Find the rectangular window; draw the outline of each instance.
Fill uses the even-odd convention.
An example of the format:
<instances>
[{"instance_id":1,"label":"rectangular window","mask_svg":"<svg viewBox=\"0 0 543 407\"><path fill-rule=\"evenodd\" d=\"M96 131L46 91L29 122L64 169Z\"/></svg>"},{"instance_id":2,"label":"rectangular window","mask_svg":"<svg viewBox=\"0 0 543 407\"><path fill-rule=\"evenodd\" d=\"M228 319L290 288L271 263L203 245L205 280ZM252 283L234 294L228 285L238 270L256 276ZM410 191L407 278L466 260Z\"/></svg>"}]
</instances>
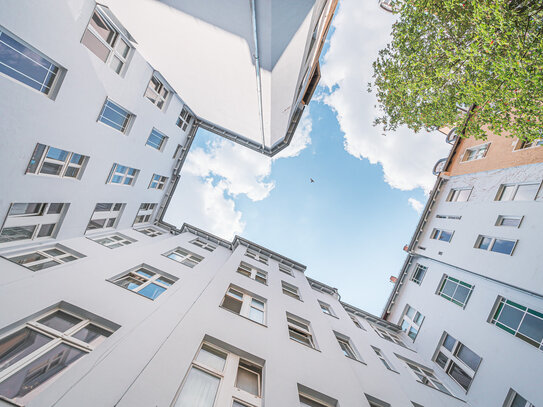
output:
<instances>
[{"instance_id":1,"label":"rectangular window","mask_svg":"<svg viewBox=\"0 0 543 407\"><path fill-rule=\"evenodd\" d=\"M176 148L172 157L174 159L178 158L183 147L182 145L178 144L178 146Z\"/></svg>"},{"instance_id":2,"label":"rectangular window","mask_svg":"<svg viewBox=\"0 0 543 407\"><path fill-rule=\"evenodd\" d=\"M515 149L515 150L526 149L534 147L542 146L543 144L543 139L534 139L536 140L527 141L523 140L519 140Z\"/></svg>"},{"instance_id":3,"label":"rectangular window","mask_svg":"<svg viewBox=\"0 0 543 407\"><path fill-rule=\"evenodd\" d=\"M396 371L395 369L388 359L388 358L385 357L383 353L380 349L373 346L371 346L374 351L383 364L387 369L392 371Z\"/></svg>"},{"instance_id":4,"label":"rectangular window","mask_svg":"<svg viewBox=\"0 0 543 407\"><path fill-rule=\"evenodd\" d=\"M251 293L249 293L244 290L230 286L225 295L221 304L221 307L229 310L237 314L245 317L260 324L265 324L266 300Z\"/></svg>"},{"instance_id":5,"label":"rectangular window","mask_svg":"<svg viewBox=\"0 0 543 407\"><path fill-rule=\"evenodd\" d=\"M135 116L119 105L112 101L107 98L99 114L98 121L123 133L127 133L129 126L133 120Z\"/></svg>"},{"instance_id":6,"label":"rectangular window","mask_svg":"<svg viewBox=\"0 0 543 407\"><path fill-rule=\"evenodd\" d=\"M262 369L261 365L240 357L237 353L225 350L211 343L204 342L197 353L186 375L173 407L217 407L216 400L227 400L228 406L239 407L262 407ZM232 368L224 368L228 365Z\"/></svg>"},{"instance_id":7,"label":"rectangular window","mask_svg":"<svg viewBox=\"0 0 543 407\"><path fill-rule=\"evenodd\" d=\"M334 335L335 335L338 342L340 348L345 356L352 359L363 362L359 354L356 350L350 339L344 335L338 333L334 331Z\"/></svg>"},{"instance_id":8,"label":"rectangular window","mask_svg":"<svg viewBox=\"0 0 543 407\"><path fill-rule=\"evenodd\" d=\"M499 188L497 194L495 198L496 201L533 201L536 197L540 186L540 182L532 182L534 183L512 184L502 184Z\"/></svg>"},{"instance_id":9,"label":"rectangular window","mask_svg":"<svg viewBox=\"0 0 543 407\"><path fill-rule=\"evenodd\" d=\"M321 393L302 385L298 384L297 386L298 388L299 404L295 405L302 407L338 407L338 401L326 395Z\"/></svg>"},{"instance_id":10,"label":"rectangular window","mask_svg":"<svg viewBox=\"0 0 543 407\"><path fill-rule=\"evenodd\" d=\"M390 404L370 395L366 394L365 395L365 396L369 404L369 407L391 407L391 405Z\"/></svg>"},{"instance_id":11,"label":"rectangular window","mask_svg":"<svg viewBox=\"0 0 543 407\"><path fill-rule=\"evenodd\" d=\"M466 149L462 159L463 162L477 160L485 157L489 148L490 144L491 143L488 143Z\"/></svg>"},{"instance_id":12,"label":"rectangular window","mask_svg":"<svg viewBox=\"0 0 543 407\"><path fill-rule=\"evenodd\" d=\"M105 13L101 13L98 8L96 8L84 33L81 43L87 47L92 52L101 60L109 66L118 74L122 72L127 63L128 57L131 50L130 39L121 34L121 32L116 29L114 24L106 17Z\"/></svg>"},{"instance_id":13,"label":"rectangular window","mask_svg":"<svg viewBox=\"0 0 543 407\"><path fill-rule=\"evenodd\" d=\"M88 224L85 233L94 230L109 228L115 228L119 221L123 210L126 204L120 203L97 203L95 207L94 211Z\"/></svg>"},{"instance_id":14,"label":"rectangular window","mask_svg":"<svg viewBox=\"0 0 543 407\"><path fill-rule=\"evenodd\" d=\"M114 163L109 176L106 182L111 184L128 185L134 185L140 170L120 165L121 164Z\"/></svg>"},{"instance_id":15,"label":"rectangular window","mask_svg":"<svg viewBox=\"0 0 543 407\"><path fill-rule=\"evenodd\" d=\"M505 331L523 340L531 345L543 351L543 312L536 311L509 300L502 297L498 297L498 302L490 322Z\"/></svg>"},{"instance_id":16,"label":"rectangular window","mask_svg":"<svg viewBox=\"0 0 543 407\"><path fill-rule=\"evenodd\" d=\"M414 282L419 285L421 285L427 270L427 267L419 264L416 264L416 266L411 276L410 280Z\"/></svg>"},{"instance_id":17,"label":"rectangular window","mask_svg":"<svg viewBox=\"0 0 543 407\"><path fill-rule=\"evenodd\" d=\"M201 238L197 238L189 242L201 248L210 252L213 252L217 247L217 245Z\"/></svg>"},{"instance_id":18,"label":"rectangular window","mask_svg":"<svg viewBox=\"0 0 543 407\"><path fill-rule=\"evenodd\" d=\"M455 304L460 306L464 308L466 305L470 297L473 290L473 285L464 282L444 274L437 293L439 295Z\"/></svg>"},{"instance_id":19,"label":"rectangular window","mask_svg":"<svg viewBox=\"0 0 543 407\"><path fill-rule=\"evenodd\" d=\"M146 145L151 147L159 151L163 151L164 148L168 139L168 137L161 133L157 130L153 128L146 142Z\"/></svg>"},{"instance_id":20,"label":"rectangular window","mask_svg":"<svg viewBox=\"0 0 543 407\"><path fill-rule=\"evenodd\" d=\"M182 129L184 131L186 130L189 124L193 117L191 115L186 107L183 107L177 120L176 125Z\"/></svg>"},{"instance_id":21,"label":"rectangular window","mask_svg":"<svg viewBox=\"0 0 543 407\"><path fill-rule=\"evenodd\" d=\"M41 144L37 144L27 168L26 173L29 174L43 175L81 179L83 172L90 157L59 149Z\"/></svg>"},{"instance_id":22,"label":"rectangular window","mask_svg":"<svg viewBox=\"0 0 543 407\"><path fill-rule=\"evenodd\" d=\"M479 235L477 239L474 247L480 249L505 254L511 256L517 244L518 240L511 240L503 239L481 235Z\"/></svg>"},{"instance_id":23,"label":"rectangular window","mask_svg":"<svg viewBox=\"0 0 543 407\"><path fill-rule=\"evenodd\" d=\"M287 313L287 320L289 335L290 339L308 346L312 348L316 348L316 344L315 344L309 322L297 317L291 315Z\"/></svg>"},{"instance_id":24,"label":"rectangular window","mask_svg":"<svg viewBox=\"0 0 543 407\"><path fill-rule=\"evenodd\" d=\"M84 311L74 312L68 309L75 308L66 304L64 310L58 307L42 314L11 330L0 339L0 395L20 405L25 404L37 393L42 385L56 379L60 373L79 359L92 351L109 337L118 326L112 323L107 326L100 324L97 320L104 321Z\"/></svg>"},{"instance_id":25,"label":"rectangular window","mask_svg":"<svg viewBox=\"0 0 543 407\"><path fill-rule=\"evenodd\" d=\"M318 302L322 312L326 314L331 316L335 316L335 312L334 314L332 307L330 305L318 300Z\"/></svg>"},{"instance_id":26,"label":"rectangular window","mask_svg":"<svg viewBox=\"0 0 543 407\"><path fill-rule=\"evenodd\" d=\"M298 287L283 281L281 281L282 289L283 294L285 294L296 299L301 300Z\"/></svg>"},{"instance_id":27,"label":"rectangular window","mask_svg":"<svg viewBox=\"0 0 543 407\"><path fill-rule=\"evenodd\" d=\"M251 258L259 262L267 265L268 263L268 256L264 254L248 248L245 254L246 256Z\"/></svg>"},{"instance_id":28,"label":"rectangular window","mask_svg":"<svg viewBox=\"0 0 543 407\"><path fill-rule=\"evenodd\" d=\"M445 332L438 346L434 360L443 370L467 392L482 359L473 351L450 335Z\"/></svg>"},{"instance_id":29,"label":"rectangular window","mask_svg":"<svg viewBox=\"0 0 543 407\"><path fill-rule=\"evenodd\" d=\"M406 347L401 338L399 334L399 333L388 330L378 326L372 324L372 326L376 333L382 338L389 341L397 344L403 347Z\"/></svg>"},{"instance_id":30,"label":"rectangular window","mask_svg":"<svg viewBox=\"0 0 543 407\"><path fill-rule=\"evenodd\" d=\"M419 365L414 362L404 359L404 361L418 381L430 387L443 392L447 394L452 396L452 393L444 386L442 382L437 379L431 369L423 367Z\"/></svg>"},{"instance_id":31,"label":"rectangular window","mask_svg":"<svg viewBox=\"0 0 543 407\"><path fill-rule=\"evenodd\" d=\"M192 268L198 264L204 259L203 257L184 249L180 247L178 247L171 251L164 254L163 255L171 259L189 267Z\"/></svg>"},{"instance_id":32,"label":"rectangular window","mask_svg":"<svg viewBox=\"0 0 543 407\"><path fill-rule=\"evenodd\" d=\"M424 320L424 316L419 312L412 307L407 304L400 323L402 330L414 341L416 338L422 324Z\"/></svg>"},{"instance_id":33,"label":"rectangular window","mask_svg":"<svg viewBox=\"0 0 543 407\"><path fill-rule=\"evenodd\" d=\"M496 221L495 225L497 226L501 226L520 227L523 217L521 216L513 216L499 215Z\"/></svg>"},{"instance_id":34,"label":"rectangular window","mask_svg":"<svg viewBox=\"0 0 543 407\"><path fill-rule=\"evenodd\" d=\"M238 268L237 267L237 272L263 284L267 284L267 272L264 271L251 266L247 263L241 262Z\"/></svg>"},{"instance_id":35,"label":"rectangular window","mask_svg":"<svg viewBox=\"0 0 543 407\"><path fill-rule=\"evenodd\" d=\"M505 401L503 405L503 407L535 407L535 405L531 403L515 391L512 389L510 389Z\"/></svg>"},{"instance_id":36,"label":"rectangular window","mask_svg":"<svg viewBox=\"0 0 543 407\"><path fill-rule=\"evenodd\" d=\"M361 324L357 317L357 316L354 315L349 313L349 315L351 319L357 328L364 330L366 329L361 325Z\"/></svg>"},{"instance_id":37,"label":"rectangular window","mask_svg":"<svg viewBox=\"0 0 543 407\"><path fill-rule=\"evenodd\" d=\"M461 202L468 201L471 194L473 188L452 188L449 193L446 200L448 202Z\"/></svg>"},{"instance_id":38,"label":"rectangular window","mask_svg":"<svg viewBox=\"0 0 543 407\"><path fill-rule=\"evenodd\" d=\"M278 265L280 271L291 276L293 276L293 273L292 268L280 263Z\"/></svg>"},{"instance_id":39,"label":"rectangular window","mask_svg":"<svg viewBox=\"0 0 543 407\"><path fill-rule=\"evenodd\" d=\"M161 80L154 75L151 78L144 96L161 110L166 106L170 93L167 87L165 87Z\"/></svg>"},{"instance_id":40,"label":"rectangular window","mask_svg":"<svg viewBox=\"0 0 543 407\"><path fill-rule=\"evenodd\" d=\"M150 237L154 237L159 236L163 234L163 232L155 228L151 227L146 227L148 228L142 228L134 229L137 231L146 235Z\"/></svg>"},{"instance_id":41,"label":"rectangular window","mask_svg":"<svg viewBox=\"0 0 543 407\"><path fill-rule=\"evenodd\" d=\"M153 174L148 189L155 189L160 190L164 189L166 183L168 179L168 177L162 176L157 174Z\"/></svg>"},{"instance_id":42,"label":"rectangular window","mask_svg":"<svg viewBox=\"0 0 543 407\"><path fill-rule=\"evenodd\" d=\"M63 69L42 54L6 32L1 26L0 28L0 73L28 86L50 97L58 90L59 78Z\"/></svg>"},{"instance_id":43,"label":"rectangular window","mask_svg":"<svg viewBox=\"0 0 543 407\"><path fill-rule=\"evenodd\" d=\"M119 233L114 233L104 236L102 236L91 239L92 240L108 248L113 249L120 247L126 246L136 242L136 240Z\"/></svg>"},{"instance_id":44,"label":"rectangular window","mask_svg":"<svg viewBox=\"0 0 543 407\"><path fill-rule=\"evenodd\" d=\"M150 222L153 216L157 203L142 203L134 220L133 225L133 226L136 225L144 223Z\"/></svg>"},{"instance_id":45,"label":"rectangular window","mask_svg":"<svg viewBox=\"0 0 543 407\"><path fill-rule=\"evenodd\" d=\"M37 249L33 249L8 253L2 256L9 260L33 271L37 271L73 261L86 256L82 254L67 248L61 245L53 245L55 246L43 247Z\"/></svg>"},{"instance_id":46,"label":"rectangular window","mask_svg":"<svg viewBox=\"0 0 543 407\"><path fill-rule=\"evenodd\" d=\"M120 275L113 277L110 281L119 286L139 294L149 299L154 300L178 280L177 278L147 265L141 265Z\"/></svg>"},{"instance_id":47,"label":"rectangular window","mask_svg":"<svg viewBox=\"0 0 543 407\"><path fill-rule=\"evenodd\" d=\"M434 228L430 236L430 239L438 240L446 242L450 242L454 233L454 231L443 230Z\"/></svg>"},{"instance_id":48,"label":"rectangular window","mask_svg":"<svg viewBox=\"0 0 543 407\"><path fill-rule=\"evenodd\" d=\"M9 210L2 228L0 231L0 243L3 243L22 240L31 240L50 237L55 237L65 213L70 205L66 203L12 203Z\"/></svg>"}]
</instances>

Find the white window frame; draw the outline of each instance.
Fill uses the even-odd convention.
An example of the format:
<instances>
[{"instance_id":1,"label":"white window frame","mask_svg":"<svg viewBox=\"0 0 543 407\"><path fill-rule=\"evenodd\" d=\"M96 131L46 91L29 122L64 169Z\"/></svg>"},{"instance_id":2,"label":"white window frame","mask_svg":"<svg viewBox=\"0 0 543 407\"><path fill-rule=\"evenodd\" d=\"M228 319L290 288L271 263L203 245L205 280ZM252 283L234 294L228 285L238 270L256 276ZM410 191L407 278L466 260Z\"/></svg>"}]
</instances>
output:
<instances>
[{"instance_id":1,"label":"white window frame","mask_svg":"<svg viewBox=\"0 0 543 407\"><path fill-rule=\"evenodd\" d=\"M448 275L444 274L439 284L437 289L436 294L440 296L454 304L458 305L464 309L466 307L475 286ZM468 289L468 295L463 303L454 297L454 296L460 285ZM452 295L452 296L443 293L443 289L448 281L456 286Z\"/></svg>"},{"instance_id":2,"label":"white window frame","mask_svg":"<svg viewBox=\"0 0 543 407\"><path fill-rule=\"evenodd\" d=\"M282 290L283 294L296 299L300 301L302 301L302 299L300 293L299 288L287 282L283 281L281 281Z\"/></svg>"},{"instance_id":3,"label":"white window frame","mask_svg":"<svg viewBox=\"0 0 543 407\"><path fill-rule=\"evenodd\" d=\"M106 183L111 185L128 186L134 186L140 171L140 170L126 166L116 163L114 163L111 170ZM114 182L113 179L116 175L121 177L121 182ZM117 172L117 167L122 167L126 168L126 172ZM135 172L133 174L129 174L130 170L132 170ZM126 184L125 181L130 179L130 183Z\"/></svg>"},{"instance_id":4,"label":"white window frame","mask_svg":"<svg viewBox=\"0 0 543 407\"><path fill-rule=\"evenodd\" d=\"M247 248L245 255L246 256L263 264L268 265L269 256L266 255L262 253L257 252L257 251L250 248Z\"/></svg>"},{"instance_id":5,"label":"white window frame","mask_svg":"<svg viewBox=\"0 0 543 407\"><path fill-rule=\"evenodd\" d=\"M436 240L448 243L450 243L453 237L454 233L454 231L442 229L433 228L433 229L430 235L430 239ZM440 239L442 238L444 232L450 234L450 236L448 240L444 239Z\"/></svg>"},{"instance_id":6,"label":"white window frame","mask_svg":"<svg viewBox=\"0 0 543 407\"><path fill-rule=\"evenodd\" d=\"M474 247L475 248L482 250L491 252L501 254L512 256L515 250L518 243L518 240L507 239L499 238L483 235L479 235L476 240ZM514 244L512 248L510 253L504 253L497 251L492 250L496 241L497 240L501 240L510 242L514 242ZM485 248L481 247L482 243L485 238L490 239L490 242L487 248Z\"/></svg>"},{"instance_id":7,"label":"white window frame","mask_svg":"<svg viewBox=\"0 0 543 407\"><path fill-rule=\"evenodd\" d=\"M462 187L460 188L451 188L448 195L447 196L446 201L449 202L465 202L470 200L471 194L473 190L473 187ZM463 191L468 191L466 199L459 200L458 198L463 194Z\"/></svg>"},{"instance_id":8,"label":"white window frame","mask_svg":"<svg viewBox=\"0 0 543 407\"><path fill-rule=\"evenodd\" d=\"M355 346L352 342L350 338L346 336L335 331L333 331L334 335L335 336L339 346L345 357L349 358L365 364L363 360Z\"/></svg>"},{"instance_id":9,"label":"white window frame","mask_svg":"<svg viewBox=\"0 0 543 407\"><path fill-rule=\"evenodd\" d=\"M134 121L136 116L132 113L117 103L107 97L103 104L99 115L97 119L97 122L109 127L126 135L129 131ZM112 110L116 113L121 116L126 116L123 124L120 129L116 127L118 124L112 121L104 115L105 109L108 108Z\"/></svg>"},{"instance_id":10,"label":"white window frame","mask_svg":"<svg viewBox=\"0 0 543 407\"><path fill-rule=\"evenodd\" d=\"M110 249L113 249L129 245L136 242L136 240L119 233L112 233L104 235L98 236L89 239L101 245ZM104 241L102 240L109 239L109 241Z\"/></svg>"},{"instance_id":11,"label":"white window frame","mask_svg":"<svg viewBox=\"0 0 543 407\"><path fill-rule=\"evenodd\" d=\"M158 206L158 203L141 203L136 216L134 219L133 226L141 224L150 222L153 216L155 208Z\"/></svg>"},{"instance_id":12,"label":"white window frame","mask_svg":"<svg viewBox=\"0 0 543 407\"><path fill-rule=\"evenodd\" d=\"M355 326L359 328L359 329L366 330L362 324L361 325L360 321L357 316L350 313L348 313L351 319Z\"/></svg>"},{"instance_id":13,"label":"white window frame","mask_svg":"<svg viewBox=\"0 0 543 407\"><path fill-rule=\"evenodd\" d=\"M144 97L158 108L161 110L165 111L166 109L172 93L171 89L165 85L165 81L159 77L158 72L154 72L151 77L145 92ZM153 78L158 84L158 92L153 86ZM148 94L150 92L154 96L155 100L152 100ZM166 92L166 95L161 94L162 90Z\"/></svg>"},{"instance_id":14,"label":"white window frame","mask_svg":"<svg viewBox=\"0 0 543 407\"><path fill-rule=\"evenodd\" d=\"M318 300L319 305L321 310L323 313L333 317L337 317L332 307L328 304L322 301Z\"/></svg>"},{"instance_id":15,"label":"white window frame","mask_svg":"<svg viewBox=\"0 0 543 407\"><path fill-rule=\"evenodd\" d=\"M183 107L179 115L177 120L176 125L184 131L186 131L190 123L193 118L192 114L189 111L186 106L183 106Z\"/></svg>"},{"instance_id":16,"label":"white window frame","mask_svg":"<svg viewBox=\"0 0 543 407\"><path fill-rule=\"evenodd\" d=\"M412 273L411 276L410 280L419 285L421 285L427 271L428 267L417 263L416 264Z\"/></svg>"},{"instance_id":17,"label":"white window frame","mask_svg":"<svg viewBox=\"0 0 543 407\"><path fill-rule=\"evenodd\" d=\"M189 242L207 251L212 252L217 248L217 245L208 241L203 239L203 238L198 237Z\"/></svg>"},{"instance_id":18,"label":"white window frame","mask_svg":"<svg viewBox=\"0 0 543 407\"><path fill-rule=\"evenodd\" d=\"M80 180L83 175L86 166L89 159L89 157L84 155L72 152L58 148L37 143L28 165L25 174L30 174L48 177L74 179ZM45 163L49 163L61 166L59 175L43 173L41 171ZM47 157L48 152L52 148L63 151L67 154L66 159L63 161ZM76 177L67 175L68 170L77 170ZM76 156L80 156L81 160L80 163L74 163L70 161ZM34 157L38 152L40 145L44 147L39 158ZM35 165L33 172L30 168ZM34 160L38 163L33 162Z\"/></svg>"},{"instance_id":19,"label":"white window frame","mask_svg":"<svg viewBox=\"0 0 543 407\"><path fill-rule=\"evenodd\" d=\"M61 265L85 257L83 254L72 250L64 246L56 244L58 245L54 245L36 248L31 248L24 250L19 250L14 252L10 252L1 256L15 263L32 271L37 271ZM34 254L35 254L44 258L22 263L15 260L17 257ZM42 268L40 267L50 262L55 262L56 264L47 266ZM58 254L52 252L56 250L62 252Z\"/></svg>"},{"instance_id":20,"label":"white window frame","mask_svg":"<svg viewBox=\"0 0 543 407\"><path fill-rule=\"evenodd\" d=\"M523 216L500 215L499 215L498 216L495 225L496 226L511 227L518 228L520 227L523 220ZM519 222L515 225L504 225L503 222L507 220Z\"/></svg>"},{"instance_id":21,"label":"white window frame","mask_svg":"<svg viewBox=\"0 0 543 407\"><path fill-rule=\"evenodd\" d=\"M400 359L404 361L409 370L413 376L418 382L436 390L444 393L454 397L453 393L434 375L434 371L432 369L422 366L417 363L405 358L400 357Z\"/></svg>"},{"instance_id":22,"label":"white window frame","mask_svg":"<svg viewBox=\"0 0 543 407\"><path fill-rule=\"evenodd\" d=\"M105 229L115 229L117 226L126 205L125 203L97 203L94 209L86 228L85 233L92 233L102 231ZM100 227L89 228L92 221L99 221L104 220L103 226L96 225ZM111 205L111 209L103 211L98 211L98 205Z\"/></svg>"},{"instance_id":23,"label":"white window frame","mask_svg":"<svg viewBox=\"0 0 543 407\"><path fill-rule=\"evenodd\" d=\"M310 322L302 319L291 314L287 312L287 322L289 337L293 341L309 347L314 349L318 349L315 341ZM308 344L302 340L296 339L296 335L307 339Z\"/></svg>"},{"instance_id":24,"label":"white window frame","mask_svg":"<svg viewBox=\"0 0 543 407\"><path fill-rule=\"evenodd\" d=\"M382 350L374 346L371 346L374 351L385 367L389 370L398 373L396 369L389 360L384 354Z\"/></svg>"},{"instance_id":25,"label":"white window frame","mask_svg":"<svg viewBox=\"0 0 543 407\"><path fill-rule=\"evenodd\" d=\"M164 232L153 227L148 227L144 228L140 228L134 229L137 231L151 238L159 236L163 234L164 234Z\"/></svg>"},{"instance_id":26,"label":"white window frame","mask_svg":"<svg viewBox=\"0 0 543 407\"><path fill-rule=\"evenodd\" d=\"M372 324L370 324L374 330L377 334L379 336L384 339L406 348L408 348L407 347L404 342L399 335L400 334L395 332L389 331L389 330L379 326Z\"/></svg>"},{"instance_id":27,"label":"white window frame","mask_svg":"<svg viewBox=\"0 0 543 407\"><path fill-rule=\"evenodd\" d=\"M268 273L260 269L254 267L245 262L241 262L237 269L236 272L245 276L262 284L267 285Z\"/></svg>"},{"instance_id":28,"label":"white window frame","mask_svg":"<svg viewBox=\"0 0 543 407\"><path fill-rule=\"evenodd\" d=\"M518 396L524 400L525 401L525 405L521 407L535 407L535 405L531 403L525 398L521 395L511 388L508 393L504 402L503 407L512 407L512 405L515 400L516 396Z\"/></svg>"},{"instance_id":29,"label":"white window frame","mask_svg":"<svg viewBox=\"0 0 543 407\"><path fill-rule=\"evenodd\" d=\"M498 189L496 196L494 200L502 202L515 201L527 201L525 202L534 201L537 197L541 187L541 181L537 182L533 182L513 183L509 183L501 184ZM524 200L517 200L515 199L520 187L529 185L536 185L538 186L534 196L532 199ZM513 191L509 199L504 199L503 200L505 189L512 187Z\"/></svg>"},{"instance_id":30,"label":"white window frame","mask_svg":"<svg viewBox=\"0 0 543 407\"><path fill-rule=\"evenodd\" d=\"M157 174L153 174L151 178L151 180L149 184L148 189L152 189L163 190L169 178L168 177Z\"/></svg>"},{"instance_id":31,"label":"white window frame","mask_svg":"<svg viewBox=\"0 0 543 407\"><path fill-rule=\"evenodd\" d=\"M163 253L164 256L172 260L182 264L188 267L193 268L199 264L200 262L204 260L204 257L194 253L182 247L176 247L176 248L165 253ZM177 256L182 259L173 258Z\"/></svg>"},{"instance_id":32,"label":"white window frame","mask_svg":"<svg viewBox=\"0 0 543 407\"><path fill-rule=\"evenodd\" d=\"M281 263L278 263L278 265L279 271L280 271L288 275L293 276L294 276L292 268L285 265Z\"/></svg>"},{"instance_id":33,"label":"white window frame","mask_svg":"<svg viewBox=\"0 0 543 407\"><path fill-rule=\"evenodd\" d=\"M485 158L488 152L491 142L486 143L471 147L466 149L463 155L461 162L468 162L478 160Z\"/></svg>"},{"instance_id":34,"label":"white window frame","mask_svg":"<svg viewBox=\"0 0 543 407\"><path fill-rule=\"evenodd\" d=\"M165 292L178 281L178 278L155 268L144 264L142 264L127 271L117 275L107 280L108 281L120 287L153 301L160 297ZM151 284L154 284L166 290L153 299L139 292ZM119 283L119 281L127 277L131 277L142 282L142 284L132 289L126 287L122 287ZM152 273L152 276L148 277L138 274L138 271ZM170 284L159 281L161 279L169 280L173 282Z\"/></svg>"},{"instance_id":35,"label":"white window frame","mask_svg":"<svg viewBox=\"0 0 543 407\"><path fill-rule=\"evenodd\" d=\"M543 146L543 138L538 138L540 139L536 139L529 141L520 139L516 144L514 150L512 151L520 151L524 150L541 146Z\"/></svg>"},{"instance_id":36,"label":"white window frame","mask_svg":"<svg viewBox=\"0 0 543 407\"><path fill-rule=\"evenodd\" d=\"M404 311L400 319L398 325L402 326L402 331L404 331L408 337L415 341L418 334L424 321L425 317L418 311L414 308L407 304L406 305ZM413 317L409 316L409 311L413 311ZM412 332L415 336L410 336Z\"/></svg>"},{"instance_id":37,"label":"white window frame","mask_svg":"<svg viewBox=\"0 0 543 407\"><path fill-rule=\"evenodd\" d=\"M166 145L169 138L161 132L159 131L155 128L153 128L146 141L145 145L150 147L156 150L161 152L165 150L164 149ZM150 143L149 139L154 135L158 137L161 137L161 141L157 148L151 141Z\"/></svg>"},{"instance_id":38,"label":"white window frame","mask_svg":"<svg viewBox=\"0 0 543 407\"><path fill-rule=\"evenodd\" d=\"M230 285L227 290L221 302L220 307L228 311L241 316L254 322L266 326L267 308L267 301L263 298L238 287L239 286ZM238 312L227 307L224 304L227 297L231 300L241 303L240 311ZM251 318L251 312L252 308L262 312L262 319L261 321ZM262 303L261 307L253 302Z\"/></svg>"}]
</instances>

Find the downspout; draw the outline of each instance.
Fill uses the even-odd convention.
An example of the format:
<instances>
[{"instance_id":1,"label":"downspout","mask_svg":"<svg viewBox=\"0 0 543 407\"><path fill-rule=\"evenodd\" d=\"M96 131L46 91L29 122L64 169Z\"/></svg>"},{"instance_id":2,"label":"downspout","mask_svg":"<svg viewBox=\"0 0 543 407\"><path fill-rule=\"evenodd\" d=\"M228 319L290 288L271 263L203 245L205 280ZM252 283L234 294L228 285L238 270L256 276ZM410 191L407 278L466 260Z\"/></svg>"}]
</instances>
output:
<instances>
[{"instance_id":1,"label":"downspout","mask_svg":"<svg viewBox=\"0 0 543 407\"><path fill-rule=\"evenodd\" d=\"M253 35L255 51L254 54L255 65L257 86L257 91L259 106L260 121L260 125L262 137L262 150L264 150L265 144L264 130L263 113L262 90L261 83L260 66L258 44L257 32L256 19L256 7L255 0L251 0L252 21Z\"/></svg>"}]
</instances>

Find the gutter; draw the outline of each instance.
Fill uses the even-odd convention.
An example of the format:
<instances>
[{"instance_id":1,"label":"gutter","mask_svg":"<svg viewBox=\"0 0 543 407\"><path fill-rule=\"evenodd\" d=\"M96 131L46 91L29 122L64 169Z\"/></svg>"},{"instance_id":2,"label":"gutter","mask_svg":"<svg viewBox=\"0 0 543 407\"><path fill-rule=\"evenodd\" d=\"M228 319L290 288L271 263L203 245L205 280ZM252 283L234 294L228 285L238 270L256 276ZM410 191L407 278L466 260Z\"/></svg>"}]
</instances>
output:
<instances>
[{"instance_id":1,"label":"gutter","mask_svg":"<svg viewBox=\"0 0 543 407\"><path fill-rule=\"evenodd\" d=\"M253 37L255 49L254 57L255 61L255 65L257 88L257 92L259 105L260 125L261 132L262 136L262 148L264 148L265 144L264 124L263 111L262 90L261 79L260 62L259 57L258 42L258 38L256 20L256 7L255 0L251 0L252 23L253 33Z\"/></svg>"}]
</instances>

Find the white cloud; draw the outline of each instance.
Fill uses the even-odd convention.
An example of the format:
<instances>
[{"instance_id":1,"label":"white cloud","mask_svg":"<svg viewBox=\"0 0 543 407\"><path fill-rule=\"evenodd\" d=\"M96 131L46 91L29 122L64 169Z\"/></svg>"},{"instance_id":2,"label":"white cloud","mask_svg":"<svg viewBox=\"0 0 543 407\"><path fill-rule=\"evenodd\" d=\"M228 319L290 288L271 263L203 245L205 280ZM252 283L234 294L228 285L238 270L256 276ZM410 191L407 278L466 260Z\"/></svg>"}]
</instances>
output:
<instances>
[{"instance_id":1,"label":"white cloud","mask_svg":"<svg viewBox=\"0 0 543 407\"><path fill-rule=\"evenodd\" d=\"M434 162L447 155L449 147L440 133L422 133L416 134L405 128L383 136L380 128L374 127L372 123L378 112L375 106L377 102L374 93L367 93L367 83L371 81L373 72L372 63L381 48L387 44L394 17L380 9L376 3L356 0L342 0L334 22L335 31L330 39L330 47L324 58L325 62L322 68L321 84L333 91L322 100L336 112L341 129L345 133L344 140L345 150L356 158L367 159L373 164L381 163L385 181L393 187L403 190L408 190L420 187L429 192L436 178L431 173Z\"/></svg>"},{"instance_id":2,"label":"white cloud","mask_svg":"<svg viewBox=\"0 0 543 407\"><path fill-rule=\"evenodd\" d=\"M408 198L408 202L415 211L419 214L421 214L424 207L424 204L416 199L411 197L412 198Z\"/></svg>"},{"instance_id":3,"label":"white cloud","mask_svg":"<svg viewBox=\"0 0 543 407\"><path fill-rule=\"evenodd\" d=\"M273 157L273 161L280 158L285 158L298 156L307 146L311 144L310 134L312 130L312 122L310 114L310 108L306 107L293 137L289 146Z\"/></svg>"}]
</instances>

